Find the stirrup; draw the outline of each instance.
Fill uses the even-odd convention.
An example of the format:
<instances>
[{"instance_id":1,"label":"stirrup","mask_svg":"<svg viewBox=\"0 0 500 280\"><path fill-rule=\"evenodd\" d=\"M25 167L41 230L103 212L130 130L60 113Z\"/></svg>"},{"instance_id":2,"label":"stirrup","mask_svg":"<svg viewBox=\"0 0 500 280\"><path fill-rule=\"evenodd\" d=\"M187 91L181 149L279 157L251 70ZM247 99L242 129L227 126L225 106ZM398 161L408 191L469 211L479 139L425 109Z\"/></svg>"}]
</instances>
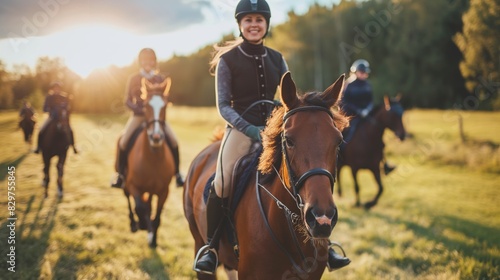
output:
<instances>
[{"instance_id":1,"label":"stirrup","mask_svg":"<svg viewBox=\"0 0 500 280\"><path fill-rule=\"evenodd\" d=\"M329 243L328 249L332 248L333 250L333 247L338 247L342 251L343 257L347 257L345 252L342 246L338 243L330 240ZM330 273L331 272L337 269L334 268L331 268L328 261L327 262L327 267Z\"/></svg>"},{"instance_id":2,"label":"stirrup","mask_svg":"<svg viewBox=\"0 0 500 280\"><path fill-rule=\"evenodd\" d=\"M197 265L199 259L204 253L208 251L212 251L215 255L216 259L215 264L215 270L217 270L218 264L218 254L216 249L209 246L209 244L205 245L199 249L195 258L193 266L193 270L197 272L212 275L216 274L209 271L203 271L197 268L196 267L196 263Z\"/></svg>"}]
</instances>

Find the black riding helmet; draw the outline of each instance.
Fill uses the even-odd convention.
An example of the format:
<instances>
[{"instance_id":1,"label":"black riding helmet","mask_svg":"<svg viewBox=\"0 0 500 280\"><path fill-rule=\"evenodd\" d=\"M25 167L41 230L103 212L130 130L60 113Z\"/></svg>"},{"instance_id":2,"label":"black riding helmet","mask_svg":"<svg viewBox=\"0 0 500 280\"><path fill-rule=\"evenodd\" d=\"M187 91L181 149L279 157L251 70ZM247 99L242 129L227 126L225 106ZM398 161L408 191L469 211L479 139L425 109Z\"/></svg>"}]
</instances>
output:
<instances>
[{"instance_id":1,"label":"black riding helmet","mask_svg":"<svg viewBox=\"0 0 500 280\"><path fill-rule=\"evenodd\" d=\"M350 71L354 73L358 71L362 72L369 73L371 72L370 67L368 61L367 61L363 59L357 59L352 65L350 69Z\"/></svg>"},{"instance_id":2,"label":"black riding helmet","mask_svg":"<svg viewBox=\"0 0 500 280\"><path fill-rule=\"evenodd\" d=\"M235 13L235 17L239 25L241 20L244 16L248 14L255 13L263 15L265 19L267 24L266 34L263 36L266 37L269 31L270 25L270 21L271 13L270 8L268 4L265 0L240 0L236 8ZM241 37L241 32L240 35Z\"/></svg>"}]
</instances>

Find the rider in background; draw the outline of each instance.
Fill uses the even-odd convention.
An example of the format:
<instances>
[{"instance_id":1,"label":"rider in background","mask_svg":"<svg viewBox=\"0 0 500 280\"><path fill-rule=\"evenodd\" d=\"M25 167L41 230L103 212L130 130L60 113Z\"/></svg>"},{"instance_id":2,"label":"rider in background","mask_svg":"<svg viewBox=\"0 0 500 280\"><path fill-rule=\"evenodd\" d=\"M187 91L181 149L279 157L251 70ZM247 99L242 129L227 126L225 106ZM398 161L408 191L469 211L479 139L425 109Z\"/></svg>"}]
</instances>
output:
<instances>
[{"instance_id":1,"label":"rider in background","mask_svg":"<svg viewBox=\"0 0 500 280\"><path fill-rule=\"evenodd\" d=\"M23 103L23 105L19 112L19 117L22 119L31 119L34 117L35 113L35 112L29 101L24 100Z\"/></svg>"},{"instance_id":2,"label":"rider in background","mask_svg":"<svg viewBox=\"0 0 500 280\"><path fill-rule=\"evenodd\" d=\"M231 180L234 167L237 160L248 153L255 142L261 142L260 134L273 108L264 102L250 108L253 103L260 101L273 101L276 91L281 79L282 75L288 71L288 67L281 53L264 46L264 39L268 33L271 13L268 3L264 0L240 0L236 8L235 14L241 37L222 46L215 46L216 52L211 62L211 72L215 67L217 109L227 124L217 162L216 175L209 194L207 204L207 231L208 245L201 248L195 261L194 270L201 273L214 274L217 267L217 253L221 231L217 229L223 223L224 207L227 203L231 192ZM329 254L329 259L335 268L340 268L348 264L350 260L334 253L333 249ZM279 100L273 102L279 105Z\"/></svg>"},{"instance_id":3,"label":"rider in background","mask_svg":"<svg viewBox=\"0 0 500 280\"><path fill-rule=\"evenodd\" d=\"M42 125L39 131L38 138L38 145L34 153L40 153L40 148L41 140L48 126L53 120L57 120L59 111L65 109L69 115L71 109L68 94L62 91L62 82L56 81L50 84L48 95L46 97L43 107L43 111L49 113L49 116ZM73 132L70 126L68 138L69 143L73 148L74 153L77 154L78 152L75 146Z\"/></svg>"},{"instance_id":4,"label":"rider in background","mask_svg":"<svg viewBox=\"0 0 500 280\"><path fill-rule=\"evenodd\" d=\"M353 73L349 79L343 95L341 108L345 112L347 116L351 117L349 127L344 130L344 140L347 144L351 140L357 128L361 121L365 120L373 108L373 93L371 84L367 81L370 71L369 62L363 59L357 59L352 65L350 69L351 73ZM390 165L384 160L384 171L386 175L394 170L395 166Z\"/></svg>"},{"instance_id":5,"label":"rider in background","mask_svg":"<svg viewBox=\"0 0 500 280\"><path fill-rule=\"evenodd\" d=\"M126 125L123 133L119 141L116 162L117 172L116 177L110 186L117 188L122 188L124 180L124 172L126 167L127 157L127 146L129 141L133 134L146 120L144 115L143 106L144 101L141 96L142 77L153 83L158 83L163 81L165 77L159 74L157 67L157 58L153 49L149 48L144 48L139 53L138 59L140 67L139 72L129 77L126 90L126 105L133 112ZM183 186L184 181L179 171L179 165L180 161L178 143L175 134L166 121L164 127L166 135L166 141L172 152L175 164L176 180L177 187Z\"/></svg>"}]
</instances>

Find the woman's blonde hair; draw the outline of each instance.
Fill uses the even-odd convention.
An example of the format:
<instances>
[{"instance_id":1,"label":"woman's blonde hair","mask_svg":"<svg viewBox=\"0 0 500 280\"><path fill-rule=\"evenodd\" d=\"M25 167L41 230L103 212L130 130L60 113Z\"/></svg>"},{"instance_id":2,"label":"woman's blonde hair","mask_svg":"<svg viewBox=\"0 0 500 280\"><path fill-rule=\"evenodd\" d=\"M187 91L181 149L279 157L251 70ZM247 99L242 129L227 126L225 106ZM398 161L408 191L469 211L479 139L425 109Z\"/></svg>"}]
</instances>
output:
<instances>
[{"instance_id":1,"label":"woman's blonde hair","mask_svg":"<svg viewBox=\"0 0 500 280\"><path fill-rule=\"evenodd\" d=\"M236 47L240 45L243 41L244 40L240 37L233 40L227 41L225 42L220 45L216 44L213 45L214 49L213 56L210 62L209 61L210 68L209 70L210 74L215 75L215 73L216 67L222 55L226 53Z\"/></svg>"}]
</instances>

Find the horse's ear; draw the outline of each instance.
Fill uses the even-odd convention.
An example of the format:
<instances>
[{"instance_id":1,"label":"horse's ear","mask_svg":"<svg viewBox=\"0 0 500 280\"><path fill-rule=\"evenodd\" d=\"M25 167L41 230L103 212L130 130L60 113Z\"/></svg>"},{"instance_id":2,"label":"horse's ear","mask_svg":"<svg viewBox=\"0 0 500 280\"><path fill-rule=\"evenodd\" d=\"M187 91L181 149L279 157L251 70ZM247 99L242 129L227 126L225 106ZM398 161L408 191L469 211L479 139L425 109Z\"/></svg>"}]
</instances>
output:
<instances>
[{"instance_id":1,"label":"horse's ear","mask_svg":"<svg viewBox=\"0 0 500 280\"><path fill-rule=\"evenodd\" d=\"M345 75L343 73L337 80L324 91L321 95L322 100L326 102L329 107L333 106L338 100L342 93L345 79Z\"/></svg>"},{"instance_id":2,"label":"horse's ear","mask_svg":"<svg viewBox=\"0 0 500 280\"><path fill-rule=\"evenodd\" d=\"M170 89L172 84L171 78L169 77L167 77L164 82L165 84L165 88L163 94L163 96L168 96L169 94Z\"/></svg>"},{"instance_id":3,"label":"horse's ear","mask_svg":"<svg viewBox=\"0 0 500 280\"><path fill-rule=\"evenodd\" d=\"M386 95L384 95L384 102L385 108L387 111L390 110L391 106L390 104L390 100L388 96Z\"/></svg>"},{"instance_id":4,"label":"horse's ear","mask_svg":"<svg viewBox=\"0 0 500 280\"><path fill-rule=\"evenodd\" d=\"M281 99L288 110L298 107L299 103L299 99L298 101L296 86L293 80L289 71L288 71L282 76L280 85L281 91Z\"/></svg>"}]
</instances>

